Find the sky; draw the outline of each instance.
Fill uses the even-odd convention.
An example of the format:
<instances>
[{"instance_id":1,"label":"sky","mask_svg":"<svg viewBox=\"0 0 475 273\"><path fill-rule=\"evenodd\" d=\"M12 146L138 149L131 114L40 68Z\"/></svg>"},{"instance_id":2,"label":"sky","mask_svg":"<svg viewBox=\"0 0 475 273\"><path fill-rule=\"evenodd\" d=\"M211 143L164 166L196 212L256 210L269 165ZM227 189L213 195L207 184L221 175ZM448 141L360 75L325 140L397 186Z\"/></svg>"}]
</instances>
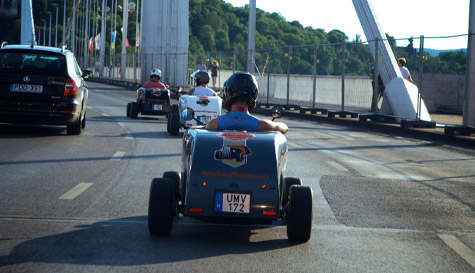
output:
<instances>
[{"instance_id":1,"label":"sky","mask_svg":"<svg viewBox=\"0 0 475 273\"><path fill-rule=\"evenodd\" d=\"M468 33L469 19L469 0L436 1L432 0L400 0L396 1L380 0L371 0L372 4L381 27L384 32L397 39L404 39L397 42L398 46L408 46L407 38L424 36L424 47L435 49L452 49L467 48L467 36L455 38L430 39L427 37L453 36ZM357 35L361 35L361 40L367 41L351 0L256 0L256 8L269 12L278 12L288 21L298 21L305 27L321 28L328 32L336 28L345 33L352 42ZM250 0L223 0L237 7L244 7ZM420 39L414 39L414 47L419 48Z\"/></svg>"}]
</instances>

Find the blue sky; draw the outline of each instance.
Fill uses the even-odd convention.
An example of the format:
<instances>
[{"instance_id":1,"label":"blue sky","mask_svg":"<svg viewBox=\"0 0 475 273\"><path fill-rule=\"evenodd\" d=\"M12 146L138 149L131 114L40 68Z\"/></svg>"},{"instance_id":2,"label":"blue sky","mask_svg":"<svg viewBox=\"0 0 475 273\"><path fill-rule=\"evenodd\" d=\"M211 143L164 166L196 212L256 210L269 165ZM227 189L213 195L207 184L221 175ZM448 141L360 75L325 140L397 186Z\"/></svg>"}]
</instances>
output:
<instances>
[{"instance_id":1,"label":"blue sky","mask_svg":"<svg viewBox=\"0 0 475 273\"><path fill-rule=\"evenodd\" d=\"M421 36L430 37L450 36L468 33L469 0L436 1L430 0L400 0L396 1L380 0L372 0L376 15L384 32L398 39ZM361 35L362 40L367 41L351 0L256 0L257 8L269 12L278 12L288 21L298 21L304 26L311 26L315 28L321 28L328 32L334 29L342 30L348 37L351 42L357 34ZM467 36L458 38L442 39L425 39L424 44L426 48L441 49L455 49L467 47ZM250 3L249 0L223 0L238 8ZM407 40L398 41L398 46L404 46L408 44ZM415 47L419 47L419 40L414 40Z\"/></svg>"}]
</instances>

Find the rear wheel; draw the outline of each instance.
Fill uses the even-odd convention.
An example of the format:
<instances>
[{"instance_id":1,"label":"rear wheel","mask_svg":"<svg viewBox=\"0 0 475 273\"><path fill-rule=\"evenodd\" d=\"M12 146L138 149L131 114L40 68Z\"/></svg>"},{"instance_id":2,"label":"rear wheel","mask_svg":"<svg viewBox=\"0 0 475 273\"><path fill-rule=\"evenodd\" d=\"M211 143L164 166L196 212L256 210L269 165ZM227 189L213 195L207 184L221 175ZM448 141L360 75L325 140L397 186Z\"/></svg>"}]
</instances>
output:
<instances>
[{"instance_id":1,"label":"rear wheel","mask_svg":"<svg viewBox=\"0 0 475 273\"><path fill-rule=\"evenodd\" d=\"M81 129L82 121L80 116L77 121L72 124L68 124L67 127L67 134L70 135L77 135L81 134Z\"/></svg>"},{"instance_id":2,"label":"rear wheel","mask_svg":"<svg viewBox=\"0 0 475 273\"><path fill-rule=\"evenodd\" d=\"M138 117L139 109L139 105L140 107L139 103L135 102L133 102L131 103L130 116L131 118L135 119Z\"/></svg>"},{"instance_id":3,"label":"rear wheel","mask_svg":"<svg viewBox=\"0 0 475 273\"><path fill-rule=\"evenodd\" d=\"M294 185L290 187L290 197L289 204L287 208L286 218L287 226L287 235L289 240L299 242L305 242L309 240L311 236L312 227L313 211L313 194L312 189L308 186L302 186Z\"/></svg>"},{"instance_id":4,"label":"rear wheel","mask_svg":"<svg viewBox=\"0 0 475 273\"><path fill-rule=\"evenodd\" d=\"M169 134L170 130L170 126L171 116L173 114L169 113L167 115L167 131Z\"/></svg>"},{"instance_id":5,"label":"rear wheel","mask_svg":"<svg viewBox=\"0 0 475 273\"><path fill-rule=\"evenodd\" d=\"M81 128L84 129L85 129L86 125L86 110L84 113L83 119L82 117Z\"/></svg>"},{"instance_id":6,"label":"rear wheel","mask_svg":"<svg viewBox=\"0 0 475 273\"><path fill-rule=\"evenodd\" d=\"M129 117L130 117L131 103L130 101L127 105L126 112L126 116Z\"/></svg>"},{"instance_id":7,"label":"rear wheel","mask_svg":"<svg viewBox=\"0 0 475 273\"><path fill-rule=\"evenodd\" d=\"M290 187L293 185L302 185L301 179L297 177L285 177L285 181L280 185L283 185L282 192L282 206L288 205L287 204L289 200L290 191Z\"/></svg>"},{"instance_id":8,"label":"rear wheel","mask_svg":"<svg viewBox=\"0 0 475 273\"><path fill-rule=\"evenodd\" d=\"M149 198L148 217L148 228L150 233L156 235L169 235L172 229L174 214L175 216L176 201L174 197L174 191L173 180L166 178L153 178L151 185Z\"/></svg>"},{"instance_id":9,"label":"rear wheel","mask_svg":"<svg viewBox=\"0 0 475 273\"><path fill-rule=\"evenodd\" d=\"M174 136L178 135L179 133L180 123L180 119L178 114L176 113L171 113L170 116L170 134Z\"/></svg>"},{"instance_id":10,"label":"rear wheel","mask_svg":"<svg viewBox=\"0 0 475 273\"><path fill-rule=\"evenodd\" d=\"M180 195L180 194L181 174L177 172L173 171L168 171L163 174L163 178L168 178L172 180L173 181L174 191L175 197L177 201L180 200L181 200Z\"/></svg>"}]
</instances>

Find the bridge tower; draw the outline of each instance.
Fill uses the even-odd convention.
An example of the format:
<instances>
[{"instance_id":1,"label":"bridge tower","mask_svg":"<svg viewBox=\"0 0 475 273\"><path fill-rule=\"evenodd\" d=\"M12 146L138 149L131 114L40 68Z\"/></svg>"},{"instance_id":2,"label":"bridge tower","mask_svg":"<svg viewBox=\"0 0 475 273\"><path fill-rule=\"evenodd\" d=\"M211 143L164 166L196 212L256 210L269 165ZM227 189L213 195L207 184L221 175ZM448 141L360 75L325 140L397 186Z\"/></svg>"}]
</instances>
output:
<instances>
[{"instance_id":1,"label":"bridge tower","mask_svg":"<svg viewBox=\"0 0 475 273\"><path fill-rule=\"evenodd\" d=\"M141 76L140 83L148 79L152 68L159 68L162 72L161 81L172 86L185 86L187 78L189 35L189 0L163 0L159 1L145 0L143 2L141 44L142 49L140 58L141 62Z\"/></svg>"}]
</instances>

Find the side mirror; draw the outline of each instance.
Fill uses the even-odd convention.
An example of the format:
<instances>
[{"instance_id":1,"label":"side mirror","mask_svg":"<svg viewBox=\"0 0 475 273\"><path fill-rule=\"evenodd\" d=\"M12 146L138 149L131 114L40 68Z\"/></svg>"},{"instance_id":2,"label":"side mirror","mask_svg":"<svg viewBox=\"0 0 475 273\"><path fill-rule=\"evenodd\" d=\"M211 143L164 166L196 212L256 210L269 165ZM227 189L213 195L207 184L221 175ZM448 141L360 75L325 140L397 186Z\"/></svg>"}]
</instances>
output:
<instances>
[{"instance_id":1,"label":"side mirror","mask_svg":"<svg viewBox=\"0 0 475 273\"><path fill-rule=\"evenodd\" d=\"M277 118L280 118L282 115L283 109L279 106L274 106L271 110L271 114L273 118L272 121Z\"/></svg>"},{"instance_id":2,"label":"side mirror","mask_svg":"<svg viewBox=\"0 0 475 273\"><path fill-rule=\"evenodd\" d=\"M194 112L192 108L187 107L187 108L182 111L181 113L181 117L185 120L189 121L194 119Z\"/></svg>"}]
</instances>

